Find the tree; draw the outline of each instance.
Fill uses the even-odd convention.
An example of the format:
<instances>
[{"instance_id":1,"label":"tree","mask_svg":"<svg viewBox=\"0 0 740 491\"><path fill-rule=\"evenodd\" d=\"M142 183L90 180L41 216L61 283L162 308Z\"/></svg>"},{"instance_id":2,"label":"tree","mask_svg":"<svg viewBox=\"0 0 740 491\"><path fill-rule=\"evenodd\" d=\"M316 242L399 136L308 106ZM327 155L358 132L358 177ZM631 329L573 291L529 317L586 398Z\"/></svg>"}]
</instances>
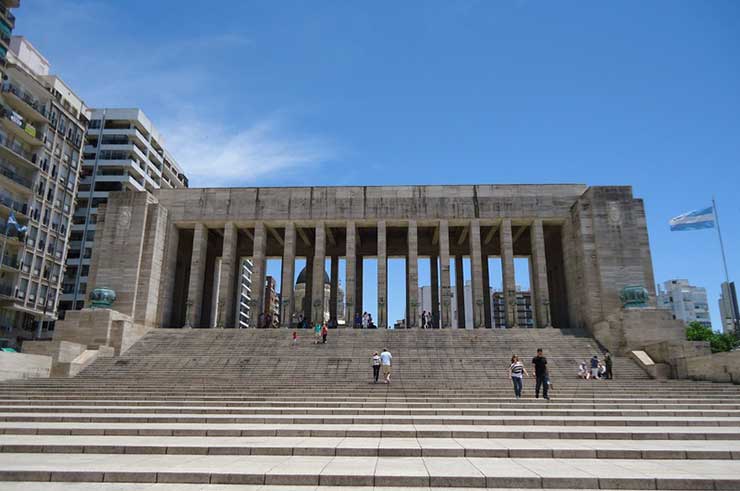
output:
<instances>
[{"instance_id":1,"label":"tree","mask_svg":"<svg viewBox=\"0 0 740 491\"><path fill-rule=\"evenodd\" d=\"M730 351L740 346L740 341L734 334L716 333L709 327L704 326L698 322L694 321L689 323L686 329L686 339L692 341L709 341L712 353Z\"/></svg>"}]
</instances>

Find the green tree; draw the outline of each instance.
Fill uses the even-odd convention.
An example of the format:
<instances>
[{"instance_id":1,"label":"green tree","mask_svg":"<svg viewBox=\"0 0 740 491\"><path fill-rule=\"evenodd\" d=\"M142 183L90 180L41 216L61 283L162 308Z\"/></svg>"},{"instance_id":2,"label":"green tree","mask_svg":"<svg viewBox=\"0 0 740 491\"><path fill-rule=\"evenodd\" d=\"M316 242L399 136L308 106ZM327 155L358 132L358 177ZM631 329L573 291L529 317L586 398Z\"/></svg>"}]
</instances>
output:
<instances>
[{"instance_id":1,"label":"green tree","mask_svg":"<svg viewBox=\"0 0 740 491\"><path fill-rule=\"evenodd\" d=\"M727 334L714 332L710 327L706 327L695 321L688 324L686 331L686 339L692 341L709 341L712 353L730 351L740 346L740 340L733 334Z\"/></svg>"}]
</instances>

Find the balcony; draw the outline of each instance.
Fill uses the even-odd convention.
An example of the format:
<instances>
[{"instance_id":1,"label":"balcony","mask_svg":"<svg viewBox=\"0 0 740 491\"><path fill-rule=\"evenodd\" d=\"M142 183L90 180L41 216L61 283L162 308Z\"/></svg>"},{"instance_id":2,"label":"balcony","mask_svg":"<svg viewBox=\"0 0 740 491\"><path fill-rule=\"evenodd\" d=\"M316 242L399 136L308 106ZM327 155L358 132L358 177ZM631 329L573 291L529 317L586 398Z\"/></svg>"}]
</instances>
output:
<instances>
[{"instance_id":1,"label":"balcony","mask_svg":"<svg viewBox=\"0 0 740 491\"><path fill-rule=\"evenodd\" d=\"M4 192L0 191L0 205L1 205L14 212L19 213L25 216L28 210L28 205L15 199L14 197Z\"/></svg>"},{"instance_id":2,"label":"balcony","mask_svg":"<svg viewBox=\"0 0 740 491\"><path fill-rule=\"evenodd\" d=\"M2 84L1 90L5 97L5 101L11 108L20 113L26 118L34 122L45 124L49 123L47 116L45 103L18 85L7 81Z\"/></svg>"},{"instance_id":3,"label":"balcony","mask_svg":"<svg viewBox=\"0 0 740 491\"><path fill-rule=\"evenodd\" d=\"M14 28L15 24L15 17L11 12L9 9L2 5L0 5L0 15L2 15L7 21L11 28L12 29Z\"/></svg>"},{"instance_id":4,"label":"balcony","mask_svg":"<svg viewBox=\"0 0 740 491\"><path fill-rule=\"evenodd\" d=\"M0 134L0 154L6 157L13 162L23 165L31 166L35 168L37 159L36 155L21 148L17 145L13 145L8 138L4 138Z\"/></svg>"},{"instance_id":5,"label":"balcony","mask_svg":"<svg viewBox=\"0 0 740 491\"><path fill-rule=\"evenodd\" d=\"M43 146L43 142L37 137L38 133L36 127L32 125L23 119L20 114L5 106L0 106L0 119L8 130L17 138L28 145L36 147Z\"/></svg>"},{"instance_id":6,"label":"balcony","mask_svg":"<svg viewBox=\"0 0 740 491\"><path fill-rule=\"evenodd\" d=\"M0 174L6 181L10 181L11 187L14 187L16 191L27 193L33 193L33 180L19 174L13 170L13 169L4 159L0 158Z\"/></svg>"},{"instance_id":7,"label":"balcony","mask_svg":"<svg viewBox=\"0 0 740 491\"><path fill-rule=\"evenodd\" d=\"M4 269L10 269L16 271L20 270L20 263L17 256L9 256L5 255L0 261L0 266Z\"/></svg>"},{"instance_id":8,"label":"balcony","mask_svg":"<svg viewBox=\"0 0 740 491\"><path fill-rule=\"evenodd\" d=\"M13 298L13 293L14 287L12 283L4 282L0 282L0 296Z\"/></svg>"}]
</instances>

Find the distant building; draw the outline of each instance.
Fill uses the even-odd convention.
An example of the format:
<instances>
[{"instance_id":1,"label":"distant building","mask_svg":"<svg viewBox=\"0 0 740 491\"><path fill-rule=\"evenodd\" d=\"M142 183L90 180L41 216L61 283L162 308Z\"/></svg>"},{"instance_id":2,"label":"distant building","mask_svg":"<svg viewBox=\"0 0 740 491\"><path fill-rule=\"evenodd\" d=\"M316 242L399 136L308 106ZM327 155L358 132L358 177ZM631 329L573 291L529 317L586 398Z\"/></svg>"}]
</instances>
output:
<instances>
[{"instance_id":1,"label":"distant building","mask_svg":"<svg viewBox=\"0 0 740 491\"><path fill-rule=\"evenodd\" d=\"M658 285L657 303L658 307L672 311L673 318L682 321L687 324L691 322L698 322L702 325L711 328L711 323L708 305L706 289L702 287L698 287L690 285L687 279L672 279L664 282L662 286Z\"/></svg>"},{"instance_id":2,"label":"distant building","mask_svg":"<svg viewBox=\"0 0 740 491\"><path fill-rule=\"evenodd\" d=\"M534 327L534 318L532 304L532 296L531 291L523 291L517 288L516 297L516 323L517 327ZM493 327L501 328L505 327L506 320L505 309L504 294L500 291L492 292L492 307Z\"/></svg>"},{"instance_id":3,"label":"distant building","mask_svg":"<svg viewBox=\"0 0 740 491\"><path fill-rule=\"evenodd\" d=\"M724 333L731 333L740 334L740 310L738 306L737 294L734 282L723 282L721 286L721 295L719 301L720 314Z\"/></svg>"},{"instance_id":4,"label":"distant building","mask_svg":"<svg viewBox=\"0 0 740 491\"><path fill-rule=\"evenodd\" d=\"M118 191L132 192L145 190L151 192L157 189L188 187L187 178L175 160L166 150L162 136L147 116L139 108L97 108L91 110L90 123L86 133L81 177L76 196L77 201L70 238L70 248L64 277L63 292L60 303L60 311L81 309L89 292L87 281L97 225L98 207L105 204L110 193Z\"/></svg>"},{"instance_id":5,"label":"distant building","mask_svg":"<svg viewBox=\"0 0 740 491\"><path fill-rule=\"evenodd\" d=\"M267 327L279 327L280 301L280 296L277 290L277 280L272 276L267 275L265 281L263 300L264 300L262 313L271 315L272 325Z\"/></svg>"},{"instance_id":6,"label":"distant building","mask_svg":"<svg viewBox=\"0 0 740 491\"><path fill-rule=\"evenodd\" d=\"M534 327L534 319L532 305L532 296L530 291L523 291L517 285L517 326L524 327ZM492 320L488 325L495 327L505 327L505 309L503 297L503 292L490 289L489 296L491 303ZM472 298L472 286L470 281L466 281L464 288L465 310L465 328L473 328ZM432 289L430 285L419 287L420 311L432 311ZM458 313L456 296L457 292L456 288L452 288L451 303L453 326L457 326ZM402 327L404 323L400 319L396 324Z\"/></svg>"}]
</instances>

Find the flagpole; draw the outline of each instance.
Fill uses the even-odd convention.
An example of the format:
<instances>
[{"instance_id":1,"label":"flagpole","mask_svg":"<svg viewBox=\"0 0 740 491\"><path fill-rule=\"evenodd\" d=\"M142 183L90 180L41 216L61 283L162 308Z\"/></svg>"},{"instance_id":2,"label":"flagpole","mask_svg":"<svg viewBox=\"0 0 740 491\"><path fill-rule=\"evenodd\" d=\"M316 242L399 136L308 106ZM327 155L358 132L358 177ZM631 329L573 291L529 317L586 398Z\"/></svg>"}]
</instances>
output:
<instances>
[{"instance_id":1,"label":"flagpole","mask_svg":"<svg viewBox=\"0 0 740 491\"><path fill-rule=\"evenodd\" d=\"M720 244L726 283L729 283L729 277L723 241L720 228L720 224L718 215L717 208L714 196L712 198L713 212L717 226L717 230Z\"/></svg>"}]
</instances>

